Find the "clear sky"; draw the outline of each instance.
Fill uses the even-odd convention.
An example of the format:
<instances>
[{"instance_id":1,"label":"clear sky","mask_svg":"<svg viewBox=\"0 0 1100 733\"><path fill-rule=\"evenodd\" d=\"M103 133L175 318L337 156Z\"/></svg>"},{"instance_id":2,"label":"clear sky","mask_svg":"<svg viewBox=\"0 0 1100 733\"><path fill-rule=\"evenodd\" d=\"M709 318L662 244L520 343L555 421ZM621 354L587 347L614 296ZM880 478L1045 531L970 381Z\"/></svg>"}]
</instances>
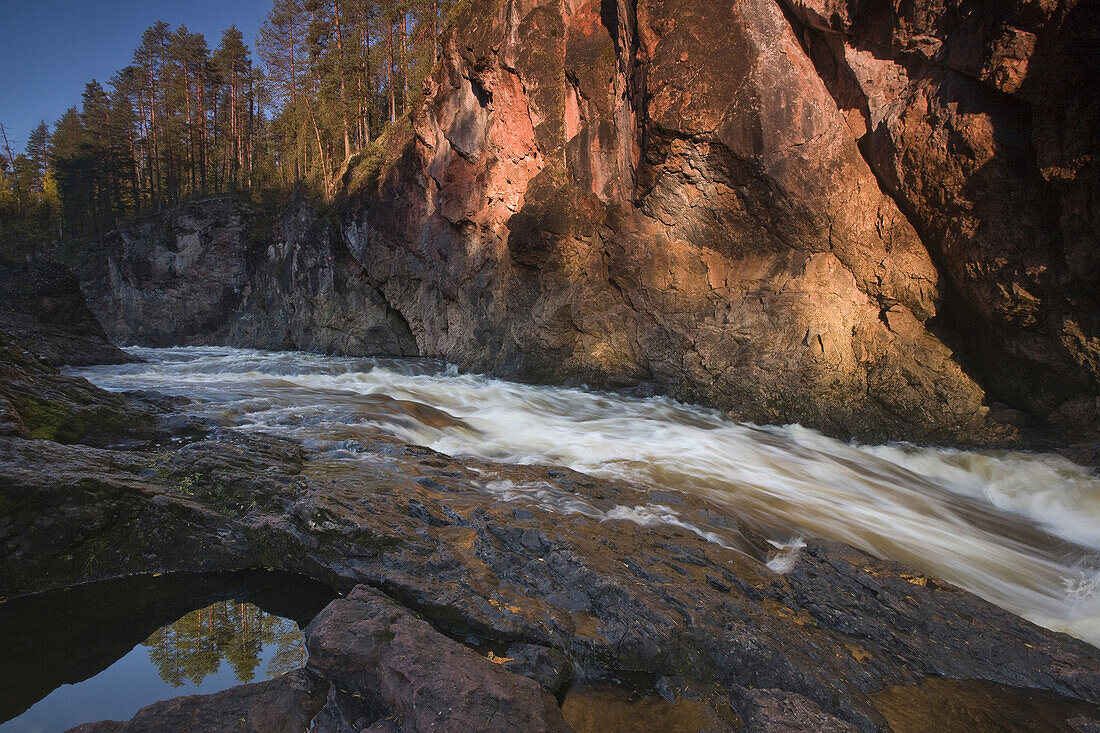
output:
<instances>
[{"instance_id":1,"label":"clear sky","mask_svg":"<svg viewBox=\"0 0 1100 733\"><path fill-rule=\"evenodd\" d=\"M95 78L105 85L115 72L130 63L143 31L157 20L165 20L173 29L181 24L204 34L211 51L218 45L223 30L236 23L253 52L256 33L272 2L267 0L0 0L0 118L11 139L13 152L22 152L29 132L43 118L53 130L53 124L70 106L78 105L85 83Z\"/></svg>"}]
</instances>

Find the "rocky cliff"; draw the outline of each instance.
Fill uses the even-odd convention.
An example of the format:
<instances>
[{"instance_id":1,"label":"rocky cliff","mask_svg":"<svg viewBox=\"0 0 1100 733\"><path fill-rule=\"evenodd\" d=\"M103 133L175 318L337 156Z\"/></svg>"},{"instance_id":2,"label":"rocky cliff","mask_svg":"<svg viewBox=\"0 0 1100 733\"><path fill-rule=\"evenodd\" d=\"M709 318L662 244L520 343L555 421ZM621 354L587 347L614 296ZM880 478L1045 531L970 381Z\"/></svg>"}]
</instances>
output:
<instances>
[{"instance_id":1,"label":"rocky cliff","mask_svg":"<svg viewBox=\"0 0 1100 733\"><path fill-rule=\"evenodd\" d=\"M991 398L1014 404L1077 433L1097 430L1100 369L1100 164L1100 100L1092 93L1100 50L1100 3L1090 0L920 2L884 4L822 0L784 0L795 27L880 184L911 221L944 277L945 300L940 309Z\"/></svg>"},{"instance_id":2,"label":"rocky cliff","mask_svg":"<svg viewBox=\"0 0 1100 733\"><path fill-rule=\"evenodd\" d=\"M52 366L126 363L135 359L112 344L87 304L79 282L67 268L51 258L39 254L14 263L0 265L0 333L5 340L14 339L32 345L36 355Z\"/></svg>"},{"instance_id":3,"label":"rocky cliff","mask_svg":"<svg viewBox=\"0 0 1100 733\"><path fill-rule=\"evenodd\" d=\"M415 355L415 342L401 318L380 296L345 248L333 243L331 225L300 197L294 197L278 216L271 216L227 196L192 202L127 223L98 243L77 265L88 301L110 336L118 343L159 346L216 344L275 349L299 349L329 353Z\"/></svg>"},{"instance_id":4,"label":"rocky cliff","mask_svg":"<svg viewBox=\"0 0 1100 733\"><path fill-rule=\"evenodd\" d=\"M918 233L878 183L832 96L777 2L632 2L579 2L481 3L448 36L442 63L394 166L348 201L342 218L346 240L390 301L401 303L421 349L474 369L540 380L617 387L646 382L679 398L717 403L746 419L764 422L797 420L831 432L873 439L902 436L931 441L989 440L980 389L927 326L940 304L940 276Z\"/></svg>"},{"instance_id":5,"label":"rocky cliff","mask_svg":"<svg viewBox=\"0 0 1100 733\"><path fill-rule=\"evenodd\" d=\"M665 393L726 408L742 419L764 422L798 421L836 435L989 444L1012 440L1012 428L990 420L989 402L1001 402L1075 433L1096 429L1100 372L1096 103L1085 92L1097 44L1094 2L914 2L899 6L825 0L602 0L473 0L445 34L441 62L425 85L423 103L385 139L385 153L349 167L336 203L322 216L296 205L267 235L248 234L231 207L215 217L194 208L129 226L109 240L106 277L86 276L93 306L115 338L150 343L218 343L359 353L416 353L444 358L465 368L519 379ZM1022 413L995 405L998 413L1020 423Z\"/></svg>"}]
</instances>

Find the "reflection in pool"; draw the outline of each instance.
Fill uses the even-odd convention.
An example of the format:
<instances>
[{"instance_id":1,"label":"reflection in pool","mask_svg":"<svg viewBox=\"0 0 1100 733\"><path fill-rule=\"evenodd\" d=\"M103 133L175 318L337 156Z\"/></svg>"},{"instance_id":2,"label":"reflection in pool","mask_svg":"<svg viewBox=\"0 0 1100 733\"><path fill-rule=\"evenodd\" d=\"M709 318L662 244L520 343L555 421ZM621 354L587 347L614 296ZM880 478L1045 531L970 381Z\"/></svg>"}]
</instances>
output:
<instances>
[{"instance_id":1,"label":"reflection in pool","mask_svg":"<svg viewBox=\"0 0 1100 733\"><path fill-rule=\"evenodd\" d=\"M201 685L205 678L218 672L223 662L227 663L237 681L243 683L268 679L303 666L306 656L302 632L294 621L265 613L254 604L225 600L192 612L154 632L142 645L148 650L148 659L155 666L161 680L177 689L188 682L196 686ZM259 669L261 662L265 663L264 669Z\"/></svg>"},{"instance_id":2,"label":"reflection in pool","mask_svg":"<svg viewBox=\"0 0 1100 733\"><path fill-rule=\"evenodd\" d=\"M0 647L6 652L0 660L0 722L1 733L54 733L85 722L107 719L126 720L149 703L181 695L213 693L240 684L268 679L303 666L307 657L301 630L334 595L327 587L290 574L257 573L129 579L45 594L0 604Z\"/></svg>"}]
</instances>

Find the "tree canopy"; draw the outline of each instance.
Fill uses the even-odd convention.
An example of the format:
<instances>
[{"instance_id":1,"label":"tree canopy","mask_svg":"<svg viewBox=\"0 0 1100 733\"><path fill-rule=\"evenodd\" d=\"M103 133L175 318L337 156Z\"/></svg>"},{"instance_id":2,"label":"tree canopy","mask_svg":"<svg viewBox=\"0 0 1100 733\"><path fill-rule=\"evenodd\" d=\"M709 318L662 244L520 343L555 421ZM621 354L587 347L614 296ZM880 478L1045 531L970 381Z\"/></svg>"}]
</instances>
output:
<instances>
[{"instance_id":1,"label":"tree canopy","mask_svg":"<svg viewBox=\"0 0 1100 733\"><path fill-rule=\"evenodd\" d=\"M38 240L63 234L94 235L111 230L120 220L195 197L309 184L325 192L349 158L369 147L413 106L423 79L439 56L439 34L450 5L440 0L274 0L252 48L235 25L225 30L213 51L202 34L158 21L143 33L130 63L107 82L89 81L79 103L54 123L52 134L44 121L31 135L25 152L15 155L0 138L0 242L16 236Z\"/></svg>"}]
</instances>

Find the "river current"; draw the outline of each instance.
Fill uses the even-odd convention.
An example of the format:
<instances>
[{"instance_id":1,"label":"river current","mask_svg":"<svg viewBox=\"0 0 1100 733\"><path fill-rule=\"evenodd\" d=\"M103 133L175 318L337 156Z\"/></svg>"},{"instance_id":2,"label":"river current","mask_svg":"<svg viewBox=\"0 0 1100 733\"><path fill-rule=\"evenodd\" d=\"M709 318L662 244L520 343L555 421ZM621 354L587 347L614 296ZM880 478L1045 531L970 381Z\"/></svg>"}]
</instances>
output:
<instances>
[{"instance_id":1,"label":"river current","mask_svg":"<svg viewBox=\"0 0 1100 733\"><path fill-rule=\"evenodd\" d=\"M151 389L196 400L187 410L242 430L262 431L296 438L324 451L328 460L347 462L372 459L355 438L380 428L400 438L457 457L469 456L503 462L556 464L604 478L624 479L660 492L689 492L733 511L797 549L801 536L819 536L844 541L880 557L907 562L925 573L950 581L1041 625L1072 634L1100 647L1100 477L1056 455L1001 451L969 451L895 444L871 446L837 441L800 426L764 427L730 421L719 412L658 397L643 399L571 388L528 386L466 373L429 360L357 358L205 347L130 350L147 363L70 370L109 390ZM684 526L657 494L652 505L618 513L618 517L646 523L667 522ZM587 511L572 495L553 502L552 486L537 487L543 504L561 511ZM485 488L502 501L523 499L530 488L490 482Z\"/></svg>"}]
</instances>

